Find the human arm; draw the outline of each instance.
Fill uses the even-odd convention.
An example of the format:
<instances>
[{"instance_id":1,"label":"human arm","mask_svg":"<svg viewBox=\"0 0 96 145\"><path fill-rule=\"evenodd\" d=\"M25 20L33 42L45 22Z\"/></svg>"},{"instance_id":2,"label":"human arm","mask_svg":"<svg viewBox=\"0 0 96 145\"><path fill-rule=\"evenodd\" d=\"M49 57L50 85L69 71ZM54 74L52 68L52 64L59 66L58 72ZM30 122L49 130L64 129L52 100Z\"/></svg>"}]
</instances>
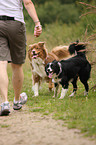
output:
<instances>
[{"instance_id":1,"label":"human arm","mask_svg":"<svg viewBox=\"0 0 96 145\"><path fill-rule=\"evenodd\" d=\"M38 37L42 32L42 26L40 24L39 18L38 18L35 7L32 1L30 0L23 0L24 4L24 6L26 9L28 13L33 20L35 24L34 35L34 36Z\"/></svg>"}]
</instances>

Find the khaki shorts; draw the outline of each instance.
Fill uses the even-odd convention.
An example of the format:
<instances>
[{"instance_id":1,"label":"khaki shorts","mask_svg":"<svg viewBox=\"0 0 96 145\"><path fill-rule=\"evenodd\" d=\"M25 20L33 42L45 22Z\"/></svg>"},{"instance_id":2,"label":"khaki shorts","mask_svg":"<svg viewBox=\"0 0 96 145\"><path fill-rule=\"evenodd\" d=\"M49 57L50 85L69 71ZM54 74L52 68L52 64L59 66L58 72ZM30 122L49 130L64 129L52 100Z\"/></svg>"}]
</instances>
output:
<instances>
[{"instance_id":1,"label":"khaki shorts","mask_svg":"<svg viewBox=\"0 0 96 145\"><path fill-rule=\"evenodd\" d=\"M0 61L6 61L10 62L10 61L15 64L21 64L25 62L26 52L26 35L25 24L22 23L17 21L11 20L10 21L8 20L2 21L4 20L0 20Z\"/></svg>"}]
</instances>

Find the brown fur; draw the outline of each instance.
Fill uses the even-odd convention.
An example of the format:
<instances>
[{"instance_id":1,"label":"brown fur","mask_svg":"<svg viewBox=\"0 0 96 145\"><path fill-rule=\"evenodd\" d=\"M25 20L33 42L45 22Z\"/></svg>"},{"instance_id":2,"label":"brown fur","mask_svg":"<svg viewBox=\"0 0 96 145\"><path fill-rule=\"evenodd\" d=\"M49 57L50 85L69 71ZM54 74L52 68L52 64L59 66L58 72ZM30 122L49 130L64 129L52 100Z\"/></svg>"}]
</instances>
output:
<instances>
[{"instance_id":1,"label":"brown fur","mask_svg":"<svg viewBox=\"0 0 96 145\"><path fill-rule=\"evenodd\" d=\"M68 46L58 46L54 48L53 48L51 52L56 55L59 59L60 60L70 56L68 49ZM59 50L59 51L58 52L58 50Z\"/></svg>"},{"instance_id":2,"label":"brown fur","mask_svg":"<svg viewBox=\"0 0 96 145\"><path fill-rule=\"evenodd\" d=\"M63 47L59 46L58 47L51 49L53 50L49 53L48 54L46 47L45 49L45 45L44 42L40 42L36 43L32 45L29 46L28 55L28 57L31 63L30 63L32 71L32 79L33 85L38 82L40 86L40 83L42 80L43 79L47 80L45 81L49 83L49 90L52 90L53 86L52 79L49 79L47 76L43 78L44 77L39 76L37 73L33 73L33 69L34 69L32 65L32 62L34 58L32 58L33 56L33 49L37 55L38 54L37 58L38 57L40 57L44 62L44 68L46 64L53 61L53 60L57 60L58 61L65 58L70 56L67 48L69 47L67 46L64 47L62 46Z\"/></svg>"}]
</instances>

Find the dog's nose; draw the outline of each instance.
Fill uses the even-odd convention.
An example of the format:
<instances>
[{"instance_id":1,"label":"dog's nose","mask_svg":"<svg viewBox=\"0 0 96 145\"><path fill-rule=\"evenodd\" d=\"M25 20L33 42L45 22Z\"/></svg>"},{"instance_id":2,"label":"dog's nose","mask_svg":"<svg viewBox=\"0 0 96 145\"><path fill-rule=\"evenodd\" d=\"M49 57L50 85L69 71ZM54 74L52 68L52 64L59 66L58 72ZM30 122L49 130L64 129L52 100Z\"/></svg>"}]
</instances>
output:
<instances>
[{"instance_id":1,"label":"dog's nose","mask_svg":"<svg viewBox=\"0 0 96 145\"><path fill-rule=\"evenodd\" d=\"M50 72L50 69L47 69L47 72Z\"/></svg>"},{"instance_id":2,"label":"dog's nose","mask_svg":"<svg viewBox=\"0 0 96 145\"><path fill-rule=\"evenodd\" d=\"M35 50L32 50L32 53L35 54Z\"/></svg>"}]
</instances>

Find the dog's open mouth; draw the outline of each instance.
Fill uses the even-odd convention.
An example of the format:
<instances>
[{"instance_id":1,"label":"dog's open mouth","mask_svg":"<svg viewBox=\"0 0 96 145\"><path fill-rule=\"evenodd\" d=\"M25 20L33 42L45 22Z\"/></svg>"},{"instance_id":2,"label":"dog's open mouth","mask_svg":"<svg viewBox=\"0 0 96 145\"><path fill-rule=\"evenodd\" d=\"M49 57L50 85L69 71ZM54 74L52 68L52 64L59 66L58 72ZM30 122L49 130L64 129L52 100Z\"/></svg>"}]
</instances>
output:
<instances>
[{"instance_id":1,"label":"dog's open mouth","mask_svg":"<svg viewBox=\"0 0 96 145\"><path fill-rule=\"evenodd\" d=\"M48 76L50 78L52 78L53 72L50 72Z\"/></svg>"},{"instance_id":2,"label":"dog's open mouth","mask_svg":"<svg viewBox=\"0 0 96 145\"><path fill-rule=\"evenodd\" d=\"M36 53L34 50L32 53L32 58L35 59L38 57L40 52Z\"/></svg>"},{"instance_id":3,"label":"dog's open mouth","mask_svg":"<svg viewBox=\"0 0 96 145\"><path fill-rule=\"evenodd\" d=\"M35 54L31 57L34 59L36 59L38 56L38 54Z\"/></svg>"}]
</instances>

